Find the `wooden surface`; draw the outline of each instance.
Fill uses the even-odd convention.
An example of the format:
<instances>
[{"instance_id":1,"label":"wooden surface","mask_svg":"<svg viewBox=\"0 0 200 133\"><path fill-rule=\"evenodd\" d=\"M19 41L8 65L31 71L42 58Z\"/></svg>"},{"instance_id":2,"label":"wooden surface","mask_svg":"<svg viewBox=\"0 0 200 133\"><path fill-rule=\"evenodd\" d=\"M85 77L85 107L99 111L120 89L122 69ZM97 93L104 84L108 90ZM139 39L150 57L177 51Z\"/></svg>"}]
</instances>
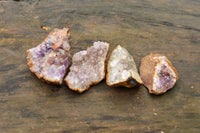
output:
<instances>
[{"instance_id":1,"label":"wooden surface","mask_svg":"<svg viewBox=\"0 0 200 133\"><path fill-rule=\"evenodd\" d=\"M21 1L1 0L0 3L0 112L0 132L24 132L28 133L41 132L112 132L153 132L157 133L194 132L200 132L200 63L199 59L200 55L200 0L130 0L70 0L66 1L62 0L45 0ZM51 29L56 28L62 28L66 26L71 29L72 41L71 55L92 45L92 42L100 40L109 42L111 45L111 51L118 43L129 50L135 60L138 67L142 58L150 53L157 53L166 55L171 61L178 71L180 78L175 87L164 95L158 96L150 95L145 87L142 87L129 89L121 87L118 88L108 87L104 81L97 85L92 87L83 94L79 94L68 89L66 85L56 86L45 83L37 79L35 75L30 72L26 63L27 49L34 47L43 41L50 31L41 30L41 26L49 26Z\"/></svg>"}]
</instances>

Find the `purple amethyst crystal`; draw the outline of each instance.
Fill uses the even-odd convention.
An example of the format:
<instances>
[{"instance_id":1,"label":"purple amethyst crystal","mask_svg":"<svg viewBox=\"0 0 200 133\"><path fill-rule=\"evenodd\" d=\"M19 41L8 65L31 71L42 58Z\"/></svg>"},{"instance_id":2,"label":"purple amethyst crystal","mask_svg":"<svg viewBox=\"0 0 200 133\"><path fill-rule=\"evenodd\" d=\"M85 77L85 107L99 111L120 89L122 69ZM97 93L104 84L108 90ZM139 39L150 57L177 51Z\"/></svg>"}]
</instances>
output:
<instances>
[{"instance_id":1,"label":"purple amethyst crystal","mask_svg":"<svg viewBox=\"0 0 200 133\"><path fill-rule=\"evenodd\" d=\"M62 84L63 80L64 77L67 69L70 64L70 52L69 54L70 46L69 40L70 38L70 32L68 28L65 28L61 29L54 29L43 42L36 47L29 49L27 58L30 69L33 73L35 73L38 78L43 79L48 82L50 82L58 84Z\"/></svg>"}]
</instances>

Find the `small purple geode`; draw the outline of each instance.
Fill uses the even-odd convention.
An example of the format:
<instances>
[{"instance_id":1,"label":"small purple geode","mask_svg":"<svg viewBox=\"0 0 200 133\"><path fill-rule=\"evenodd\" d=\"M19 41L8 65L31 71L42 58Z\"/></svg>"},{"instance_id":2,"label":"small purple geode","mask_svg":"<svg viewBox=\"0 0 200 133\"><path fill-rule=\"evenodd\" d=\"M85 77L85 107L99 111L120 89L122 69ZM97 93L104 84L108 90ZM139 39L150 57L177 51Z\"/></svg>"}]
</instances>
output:
<instances>
[{"instance_id":1,"label":"small purple geode","mask_svg":"<svg viewBox=\"0 0 200 133\"><path fill-rule=\"evenodd\" d=\"M36 47L27 50L28 55L27 57L28 63L29 69L30 67L31 72L35 73L37 77L46 81L49 82L57 84L62 84L63 80L64 77L68 67L70 64L70 54L69 49L70 51L70 45L69 41L70 37L70 31L67 27L62 29L54 29L47 37L43 42Z\"/></svg>"},{"instance_id":2,"label":"small purple geode","mask_svg":"<svg viewBox=\"0 0 200 133\"><path fill-rule=\"evenodd\" d=\"M178 74L176 70L173 66L171 62L167 59L167 57L162 55L156 54L151 54L149 55L144 57L142 60L140 68L140 74L141 78L144 83L144 87L145 85L148 89L150 94L151 93L156 94L156 95L165 93L167 91L173 87L178 79Z\"/></svg>"}]
</instances>

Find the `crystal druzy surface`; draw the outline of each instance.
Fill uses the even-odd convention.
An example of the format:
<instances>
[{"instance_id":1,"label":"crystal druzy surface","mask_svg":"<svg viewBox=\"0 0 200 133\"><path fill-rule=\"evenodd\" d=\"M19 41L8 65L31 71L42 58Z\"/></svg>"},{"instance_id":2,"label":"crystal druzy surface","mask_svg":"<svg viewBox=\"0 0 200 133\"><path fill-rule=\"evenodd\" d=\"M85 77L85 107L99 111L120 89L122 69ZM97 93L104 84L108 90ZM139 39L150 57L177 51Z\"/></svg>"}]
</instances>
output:
<instances>
[{"instance_id":1,"label":"crystal druzy surface","mask_svg":"<svg viewBox=\"0 0 200 133\"><path fill-rule=\"evenodd\" d=\"M137 85L143 84L143 83L140 77L135 63L133 58L126 49L118 45L112 52L109 59L107 67L107 77L106 81L109 86L122 86L129 87L129 88L133 87Z\"/></svg>"},{"instance_id":2,"label":"crystal druzy surface","mask_svg":"<svg viewBox=\"0 0 200 133\"><path fill-rule=\"evenodd\" d=\"M77 53L75 53L72 59L72 66L70 67L70 71L66 77L65 80L69 87L71 89L75 91L82 92L88 89L91 85L99 83L100 81L104 79L105 75L105 62L107 54L109 49L109 45L108 43L102 42L98 41L100 42L94 42L93 46L90 47L86 50L81 51Z\"/></svg>"},{"instance_id":3,"label":"crystal druzy surface","mask_svg":"<svg viewBox=\"0 0 200 133\"><path fill-rule=\"evenodd\" d=\"M36 74L37 77L46 81L58 84L61 84L65 75L67 69L70 64L70 52L69 54L70 46L69 40L70 36L70 32L68 28L64 28L62 29L54 29L42 43L35 47L28 50L27 49L28 54L27 58L29 67L32 72Z\"/></svg>"},{"instance_id":4,"label":"crystal druzy surface","mask_svg":"<svg viewBox=\"0 0 200 133\"><path fill-rule=\"evenodd\" d=\"M153 90L157 92L158 93L163 93L167 91L167 90L171 88L175 85L177 78L176 80L177 75L176 74L169 64L168 63L167 58L165 56L161 56L159 57L155 57L153 58L159 60L159 61L156 66L155 68L154 79L153 86Z\"/></svg>"}]
</instances>

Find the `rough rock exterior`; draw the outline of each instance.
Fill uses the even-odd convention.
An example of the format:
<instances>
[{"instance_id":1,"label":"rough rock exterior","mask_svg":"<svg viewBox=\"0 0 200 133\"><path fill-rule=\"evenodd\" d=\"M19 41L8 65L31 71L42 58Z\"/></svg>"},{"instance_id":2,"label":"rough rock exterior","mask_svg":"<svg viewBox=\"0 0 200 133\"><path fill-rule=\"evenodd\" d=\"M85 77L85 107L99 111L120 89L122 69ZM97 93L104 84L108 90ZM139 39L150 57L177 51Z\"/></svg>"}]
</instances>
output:
<instances>
[{"instance_id":1,"label":"rough rock exterior","mask_svg":"<svg viewBox=\"0 0 200 133\"><path fill-rule=\"evenodd\" d=\"M158 94L162 94L173 87L178 79L178 75L176 70L172 65L170 61L164 56L157 54L150 54L142 59L142 62L140 68L140 74L141 78L144 83L144 85L148 88L149 92L149 93Z\"/></svg>"},{"instance_id":2,"label":"rough rock exterior","mask_svg":"<svg viewBox=\"0 0 200 133\"><path fill-rule=\"evenodd\" d=\"M54 29L43 42L36 47L27 50L28 54L27 58L29 67L32 72L36 74L37 77L51 83L60 84L62 83L67 69L70 64L70 52L69 54L70 46L69 40L70 36L70 32L68 28L64 28L62 29Z\"/></svg>"},{"instance_id":3,"label":"rough rock exterior","mask_svg":"<svg viewBox=\"0 0 200 133\"><path fill-rule=\"evenodd\" d=\"M127 50L119 45L112 51L112 52L109 58L108 64L107 67L107 77L106 81L109 86L124 86L129 88L134 87L134 86L143 84L143 83L138 73L138 71L135 63L133 57L129 54Z\"/></svg>"},{"instance_id":4,"label":"rough rock exterior","mask_svg":"<svg viewBox=\"0 0 200 133\"><path fill-rule=\"evenodd\" d=\"M93 46L90 47L86 50L75 53L72 59L72 66L70 67L70 71L66 77L65 80L70 89L77 91L80 93L88 89L91 85L99 83L100 81L104 79L105 75L105 62L107 54L109 50L109 44L105 42L94 42Z\"/></svg>"}]
</instances>

